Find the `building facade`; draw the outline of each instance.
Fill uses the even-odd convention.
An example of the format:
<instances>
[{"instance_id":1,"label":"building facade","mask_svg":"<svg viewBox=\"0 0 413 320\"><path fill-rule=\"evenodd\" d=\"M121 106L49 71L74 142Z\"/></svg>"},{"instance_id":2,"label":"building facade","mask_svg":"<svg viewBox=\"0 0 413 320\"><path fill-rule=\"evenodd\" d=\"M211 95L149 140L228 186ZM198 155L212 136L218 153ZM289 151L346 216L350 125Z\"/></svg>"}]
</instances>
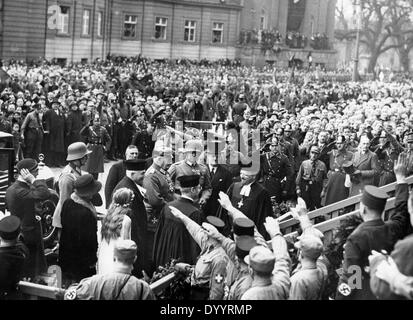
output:
<instances>
[{"instance_id":1,"label":"building facade","mask_svg":"<svg viewBox=\"0 0 413 320\"><path fill-rule=\"evenodd\" d=\"M284 39L289 32L300 33L309 38L316 33L324 33L333 38L335 0L91 0L0 0L0 50L1 58L6 60L12 58L29 60L44 57L49 60L54 58L61 62L90 62L97 58L105 59L107 55L135 56L139 54L155 59L174 59L185 58L197 60L206 59L210 60L239 58L246 64L255 63L276 62L283 66L294 53L297 59L305 59L311 50L315 61L332 61L334 50L314 50L308 46L292 48L283 44L277 45L277 50L263 50L258 43L244 44L241 33L250 30L278 30Z\"/></svg>"}]
</instances>

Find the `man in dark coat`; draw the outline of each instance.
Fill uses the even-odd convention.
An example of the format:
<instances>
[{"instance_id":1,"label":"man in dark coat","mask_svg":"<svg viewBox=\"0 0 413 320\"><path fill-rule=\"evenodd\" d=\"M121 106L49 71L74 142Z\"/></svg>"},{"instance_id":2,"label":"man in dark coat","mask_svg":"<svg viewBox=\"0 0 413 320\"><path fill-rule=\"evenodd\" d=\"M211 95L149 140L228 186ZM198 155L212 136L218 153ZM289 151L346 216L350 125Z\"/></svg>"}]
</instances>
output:
<instances>
[{"instance_id":1,"label":"man in dark coat","mask_svg":"<svg viewBox=\"0 0 413 320\"><path fill-rule=\"evenodd\" d=\"M44 132L46 138L45 141L48 144L45 149L49 152L46 155L46 164L53 167L60 166L64 164L64 156L65 150L64 131L65 119L63 114L61 108L60 102L55 98L52 104L52 108L46 111L43 117L44 127L45 131Z\"/></svg>"},{"instance_id":2,"label":"man in dark coat","mask_svg":"<svg viewBox=\"0 0 413 320\"><path fill-rule=\"evenodd\" d=\"M134 268L132 274L138 277L142 277L142 271L145 270L145 272L150 273L150 264L148 261L148 257L152 254L147 252L146 241L145 236L147 232L147 214L144 202L145 190L142 186L145 173L146 164L146 160L140 159L135 159L131 160L125 160L126 171L126 175L116 186L113 191L113 193L120 188L128 188L133 191L135 197L131 205L131 212L128 214L131 219L131 239L137 244L139 253L138 258L134 264Z\"/></svg>"},{"instance_id":3,"label":"man in dark coat","mask_svg":"<svg viewBox=\"0 0 413 320\"><path fill-rule=\"evenodd\" d=\"M378 163L378 159L376 154L369 150L370 142L369 138L366 136L362 136L360 140L359 150L354 153L352 162L356 171L351 175L351 183L350 192L349 196L358 195L363 189L364 185L374 185L375 177L380 173L380 169Z\"/></svg>"},{"instance_id":4,"label":"man in dark coat","mask_svg":"<svg viewBox=\"0 0 413 320\"><path fill-rule=\"evenodd\" d=\"M126 173L126 168L123 160L112 165L110 169L106 180L105 189L106 208L108 208L111 202L113 190L120 181L125 177ZM139 153L138 149L135 145L131 145L126 148L125 156L126 160L138 159Z\"/></svg>"},{"instance_id":5,"label":"man in dark coat","mask_svg":"<svg viewBox=\"0 0 413 320\"><path fill-rule=\"evenodd\" d=\"M202 210L203 214L203 222L207 216L216 216L220 207L218 200L220 191L226 192L232 183L233 181L233 175L226 167L219 163L220 159L219 155L220 155L225 146L225 141L221 142L217 140L213 140L208 142L207 147L207 164L210 174L211 178L211 182L212 192L210 198L206 202Z\"/></svg>"},{"instance_id":6,"label":"man in dark coat","mask_svg":"<svg viewBox=\"0 0 413 320\"><path fill-rule=\"evenodd\" d=\"M153 260L156 266L162 266L168 263L172 259L177 259L181 262L192 264L196 264L196 259L199 253L199 248L186 229L185 225L171 213L169 205L178 209L188 217L199 224L201 223L201 213L196 203L198 199L201 188L199 184L200 175L188 175L178 177L180 182L181 198L171 202L164 206L160 216L160 220L155 235L153 254Z\"/></svg>"},{"instance_id":7,"label":"man in dark coat","mask_svg":"<svg viewBox=\"0 0 413 320\"><path fill-rule=\"evenodd\" d=\"M32 278L41 273L46 271L46 263L44 255L43 240L41 232L40 222L35 215L35 202L39 193L44 193L48 192L48 188L44 180L34 180L38 173L38 163L33 159L27 158L20 161L16 166L19 173L17 180L6 190L6 205L11 214L19 217L22 222L22 234L24 238L24 242L29 250L29 255L24 268L22 276Z\"/></svg>"},{"instance_id":8,"label":"man in dark coat","mask_svg":"<svg viewBox=\"0 0 413 320\"><path fill-rule=\"evenodd\" d=\"M343 200L347 198L349 193L349 189L345 185L346 174L343 167L344 163L351 161L353 153L347 150L345 138L343 135L337 137L336 143L337 149L330 151L329 154L330 158L329 165L330 170L327 175L328 180L321 194L321 198L326 198L324 203L326 206L339 201Z\"/></svg>"},{"instance_id":9,"label":"man in dark coat","mask_svg":"<svg viewBox=\"0 0 413 320\"><path fill-rule=\"evenodd\" d=\"M79 109L77 104L73 101L70 106L71 111L69 113L67 117L65 126L66 132L66 140L67 145L69 145L75 142L77 142L81 141L80 131L83 127L82 122L82 113Z\"/></svg>"},{"instance_id":10,"label":"man in dark coat","mask_svg":"<svg viewBox=\"0 0 413 320\"><path fill-rule=\"evenodd\" d=\"M373 250L380 252L385 249L389 254L397 241L405 236L408 230L408 221L409 217L407 208L408 186L406 182L406 173L408 164L406 157L400 156L394 168L397 183L396 188L395 213L391 215L388 221L384 222L381 217L386 205L388 195L379 188L369 185L365 186L360 205L360 213L364 222L358 226L348 238L344 246L344 252L343 273L339 283L337 297L338 299L361 300L371 300L375 299L369 284L370 278L369 274L365 271L365 267L369 265L368 257Z\"/></svg>"}]
</instances>

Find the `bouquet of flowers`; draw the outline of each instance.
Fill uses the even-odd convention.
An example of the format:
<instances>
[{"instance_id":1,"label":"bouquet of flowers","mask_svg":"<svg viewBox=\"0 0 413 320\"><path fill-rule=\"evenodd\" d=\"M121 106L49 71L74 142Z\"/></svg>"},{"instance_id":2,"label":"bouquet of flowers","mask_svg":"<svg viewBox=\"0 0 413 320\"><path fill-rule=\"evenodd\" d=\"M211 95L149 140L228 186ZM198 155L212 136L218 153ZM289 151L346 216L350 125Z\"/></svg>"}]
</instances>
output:
<instances>
[{"instance_id":1,"label":"bouquet of flowers","mask_svg":"<svg viewBox=\"0 0 413 320\"><path fill-rule=\"evenodd\" d=\"M176 259L171 259L171 261L164 266L159 266L153 275L149 283L151 284L170 274L176 272L175 278L169 286L159 295L156 297L160 300L182 300L189 299L190 291L190 278L191 274L185 274L181 272L177 272L174 266L180 261Z\"/></svg>"},{"instance_id":2,"label":"bouquet of flowers","mask_svg":"<svg viewBox=\"0 0 413 320\"><path fill-rule=\"evenodd\" d=\"M273 197L271 198L273 213L273 217L276 218L277 218L290 211L290 208L292 204L290 201L285 202L285 201L278 203L276 202L275 197Z\"/></svg>"}]
</instances>

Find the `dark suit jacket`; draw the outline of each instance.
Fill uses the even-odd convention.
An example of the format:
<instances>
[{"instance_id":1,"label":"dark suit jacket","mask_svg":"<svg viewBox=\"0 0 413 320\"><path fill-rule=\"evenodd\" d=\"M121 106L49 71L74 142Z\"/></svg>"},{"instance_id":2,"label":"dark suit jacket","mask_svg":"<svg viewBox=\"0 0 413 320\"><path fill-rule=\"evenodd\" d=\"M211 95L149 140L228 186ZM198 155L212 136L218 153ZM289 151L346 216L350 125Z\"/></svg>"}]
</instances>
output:
<instances>
[{"instance_id":1,"label":"dark suit jacket","mask_svg":"<svg viewBox=\"0 0 413 320\"><path fill-rule=\"evenodd\" d=\"M142 276L141 272L146 264L147 264L144 258L147 256L145 250L146 246L145 239L147 231L147 214L146 209L144 203L144 199L135 183L129 178L125 176L116 186L113 191L114 192L121 188L128 188L133 191L135 196L134 200L131 205L131 211L128 215L131 219L131 240L135 241L137 245L138 249L138 258L134 265L133 274L138 276L138 278Z\"/></svg>"},{"instance_id":2,"label":"dark suit jacket","mask_svg":"<svg viewBox=\"0 0 413 320\"><path fill-rule=\"evenodd\" d=\"M114 164L113 164L109 171L106 182L105 186L105 190L106 208L108 208L111 202L112 198L112 194L114 189L119 182L125 177L126 173L126 168L123 162L124 161L120 161Z\"/></svg>"},{"instance_id":3,"label":"dark suit jacket","mask_svg":"<svg viewBox=\"0 0 413 320\"><path fill-rule=\"evenodd\" d=\"M395 213L391 215L388 221L384 222L380 219L364 222L358 226L348 238L344 247L344 258L342 282L347 282L348 278L355 274L348 271L350 266L360 266L363 278L361 289L353 289L349 296L343 296L339 294L338 298L352 299L357 300L370 300L375 298L370 288L369 282L370 278L369 274L365 272L364 268L369 265L368 257L372 250L378 251L385 250L389 253L392 251L395 244L398 240L404 237L408 228L409 215L407 210L408 184L398 184L396 187Z\"/></svg>"},{"instance_id":4,"label":"dark suit jacket","mask_svg":"<svg viewBox=\"0 0 413 320\"><path fill-rule=\"evenodd\" d=\"M126 176L126 168L123 162L123 160L122 160L118 162L114 164L113 164L109 171L106 182L105 187L105 192L106 208L108 208L111 202L114 189L119 182ZM153 161L152 157L148 159L146 159L146 169L150 167Z\"/></svg>"},{"instance_id":5,"label":"dark suit jacket","mask_svg":"<svg viewBox=\"0 0 413 320\"><path fill-rule=\"evenodd\" d=\"M24 237L24 240L27 245L33 245L38 244L42 237L39 224L35 217L35 212L34 208L37 195L39 193L47 192L48 188L44 180L37 180L31 185L29 185L24 182L18 181L14 182L6 191L6 205L11 214L19 217L22 222L22 233Z\"/></svg>"},{"instance_id":6,"label":"dark suit jacket","mask_svg":"<svg viewBox=\"0 0 413 320\"><path fill-rule=\"evenodd\" d=\"M223 166L222 165L218 165L214 175L210 172L211 179L212 193L202 210L204 220L209 214L214 216L218 215L218 210L220 207L218 200L220 191L226 192L232 183L233 181L233 177L232 173Z\"/></svg>"},{"instance_id":7,"label":"dark suit jacket","mask_svg":"<svg viewBox=\"0 0 413 320\"><path fill-rule=\"evenodd\" d=\"M37 180L31 185L26 184L25 182L17 181L12 184L6 191L6 205L11 214L18 216L21 220L22 226L21 226L24 242L27 246L29 250L29 255L25 262L23 273L23 277L33 277L41 273L46 271L47 266L44 254L43 241L40 224L35 217L35 203L39 193L47 192L48 189L45 180Z\"/></svg>"}]
</instances>

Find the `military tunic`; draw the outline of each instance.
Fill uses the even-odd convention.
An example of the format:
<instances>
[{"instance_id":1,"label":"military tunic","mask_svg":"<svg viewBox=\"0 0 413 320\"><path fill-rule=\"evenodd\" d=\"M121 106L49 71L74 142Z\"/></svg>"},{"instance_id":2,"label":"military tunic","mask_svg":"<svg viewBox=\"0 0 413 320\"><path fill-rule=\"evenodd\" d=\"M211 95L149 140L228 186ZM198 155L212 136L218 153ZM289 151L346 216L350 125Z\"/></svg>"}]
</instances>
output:
<instances>
[{"instance_id":1,"label":"military tunic","mask_svg":"<svg viewBox=\"0 0 413 320\"><path fill-rule=\"evenodd\" d=\"M184 160L174 164L170 167L168 171L170 175L172 180L175 184L175 189L179 189L180 185L177 179L178 177L186 175L193 175L195 174L200 175L199 183L202 189L201 198L208 200L212 193L211 180L210 174L208 169L205 165L197 163L191 164Z\"/></svg>"},{"instance_id":2,"label":"military tunic","mask_svg":"<svg viewBox=\"0 0 413 320\"><path fill-rule=\"evenodd\" d=\"M286 191L290 189L294 172L291 163L285 155L279 153L269 152L261 156L261 172L263 176L263 181L262 185L266 188L271 198L275 195L277 203L280 203L282 200L282 191ZM282 187L282 180L287 180L283 189Z\"/></svg>"},{"instance_id":3,"label":"military tunic","mask_svg":"<svg viewBox=\"0 0 413 320\"><path fill-rule=\"evenodd\" d=\"M87 126L82 129L80 134L84 137L88 148L93 152L89 154L85 169L89 173L97 173L104 172L104 152L109 149L111 142L111 138L106 129L102 126L97 127Z\"/></svg>"},{"instance_id":4,"label":"military tunic","mask_svg":"<svg viewBox=\"0 0 413 320\"><path fill-rule=\"evenodd\" d=\"M201 253L195 265L193 273L191 277L191 284L192 292L196 293L204 291L205 293L205 288L209 288L209 293L202 298L210 300L222 300L224 296L225 279L226 279L228 268L231 268L232 263L222 247L213 247L206 232L195 222L191 221L187 226L187 229L193 238L201 249ZM197 294L197 297L201 297L202 295Z\"/></svg>"},{"instance_id":5,"label":"military tunic","mask_svg":"<svg viewBox=\"0 0 413 320\"><path fill-rule=\"evenodd\" d=\"M343 263L343 273L340 278L336 299L345 300L372 300L376 299L370 288L370 275L366 269L369 264L368 258L372 250L378 251L385 250L390 253L397 241L406 236L409 216L407 208L408 192L408 184L397 184L395 198L395 212L391 215L389 220L385 222L381 219L372 220L361 223L349 236L344 246Z\"/></svg>"},{"instance_id":6,"label":"military tunic","mask_svg":"<svg viewBox=\"0 0 413 320\"><path fill-rule=\"evenodd\" d=\"M301 195L306 203L309 210L313 210L321 207L321 197L320 197L323 187L324 180L327 178L327 169L325 164L320 160L316 160L314 164L311 160L305 160L301 165L299 171L297 175L296 182L297 190L301 190Z\"/></svg>"},{"instance_id":7,"label":"military tunic","mask_svg":"<svg viewBox=\"0 0 413 320\"><path fill-rule=\"evenodd\" d=\"M347 161L351 161L353 154L349 151L345 150L341 152L337 150L333 150L329 153L330 159L330 169L327 175L327 183L325 187L325 205L327 205L343 200L347 198L349 194L349 189L344 186L346 175L343 169L343 163Z\"/></svg>"},{"instance_id":8,"label":"military tunic","mask_svg":"<svg viewBox=\"0 0 413 320\"><path fill-rule=\"evenodd\" d=\"M146 190L146 195L148 203L152 210L152 215L155 217L159 217L159 214L163 207L166 203L172 201L174 198L174 185L170 176L169 172L165 170L156 164L154 162L148 169L145 174L143 182L143 186Z\"/></svg>"}]
</instances>

